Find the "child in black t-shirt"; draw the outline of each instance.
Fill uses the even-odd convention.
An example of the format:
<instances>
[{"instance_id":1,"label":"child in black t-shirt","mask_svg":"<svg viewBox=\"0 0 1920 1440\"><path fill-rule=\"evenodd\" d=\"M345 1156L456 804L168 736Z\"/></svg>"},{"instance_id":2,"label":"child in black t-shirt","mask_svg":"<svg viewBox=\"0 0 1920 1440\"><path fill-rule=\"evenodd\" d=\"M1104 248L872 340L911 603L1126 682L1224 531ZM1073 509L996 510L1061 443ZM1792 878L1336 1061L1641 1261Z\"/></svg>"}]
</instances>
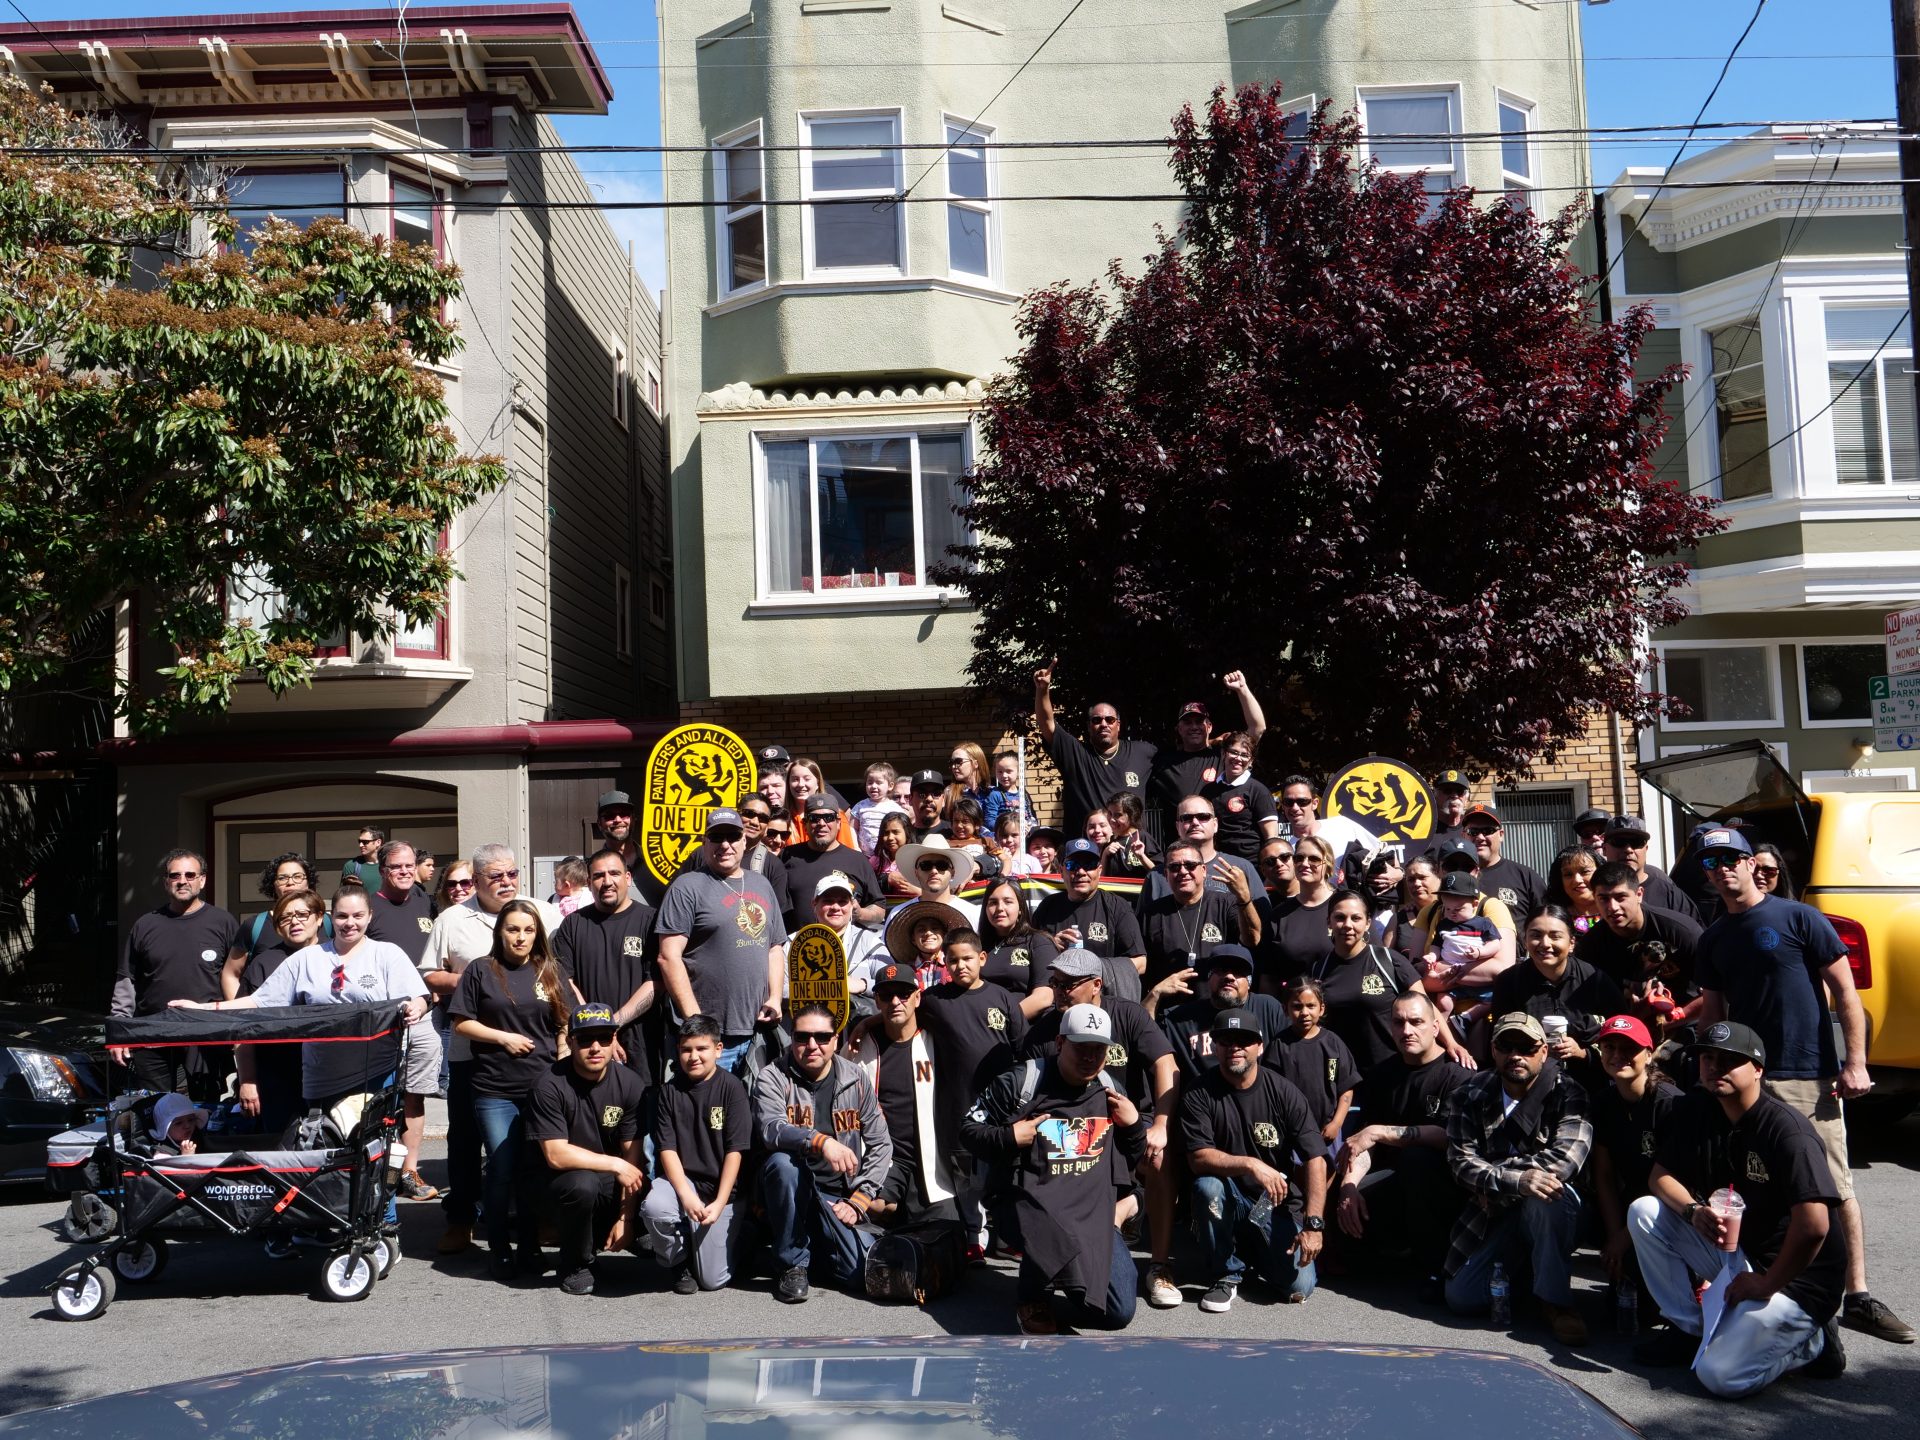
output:
<instances>
[{"instance_id":1,"label":"child in black t-shirt","mask_svg":"<svg viewBox=\"0 0 1920 1440\"><path fill-rule=\"evenodd\" d=\"M1303 976L1289 987L1285 1005L1292 1024L1286 1033L1279 1037L1269 1063L1301 1090L1324 1140L1332 1147L1343 1129L1359 1076L1352 1053L1341 1038L1322 1026L1327 1002L1320 982Z\"/></svg>"},{"instance_id":2,"label":"child in black t-shirt","mask_svg":"<svg viewBox=\"0 0 1920 1440\"><path fill-rule=\"evenodd\" d=\"M727 1252L734 1209L732 1200L752 1135L751 1099L743 1083L718 1065L723 1041L718 1023L709 1017L696 1014L683 1022L678 1035L674 1074L660 1090L655 1126L656 1176L641 1205L647 1246L661 1266L674 1272L674 1292L683 1295L724 1287L731 1279Z\"/></svg>"}]
</instances>

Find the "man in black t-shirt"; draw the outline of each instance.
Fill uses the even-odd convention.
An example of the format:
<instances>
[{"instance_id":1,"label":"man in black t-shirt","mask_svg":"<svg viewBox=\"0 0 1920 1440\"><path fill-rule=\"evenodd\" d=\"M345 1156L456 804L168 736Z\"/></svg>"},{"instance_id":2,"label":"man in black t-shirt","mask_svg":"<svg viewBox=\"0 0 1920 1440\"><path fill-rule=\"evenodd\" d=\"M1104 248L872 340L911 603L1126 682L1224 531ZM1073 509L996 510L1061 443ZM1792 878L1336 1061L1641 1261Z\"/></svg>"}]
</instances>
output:
<instances>
[{"instance_id":1,"label":"man in black t-shirt","mask_svg":"<svg viewBox=\"0 0 1920 1440\"><path fill-rule=\"evenodd\" d=\"M1138 1001L1142 993L1141 977L1146 967L1145 947L1134 908L1115 895L1099 889L1102 857L1098 846L1081 838L1067 844L1061 856L1063 893L1049 895L1034 910L1033 926L1051 937L1058 949L1084 948L1108 963L1102 968L1107 995Z\"/></svg>"},{"instance_id":2,"label":"man in black t-shirt","mask_svg":"<svg viewBox=\"0 0 1920 1440\"><path fill-rule=\"evenodd\" d=\"M1207 704L1197 700L1185 703L1175 722L1176 745L1158 750L1148 784L1148 798L1165 816L1171 813L1184 796L1198 794L1203 786L1221 777L1224 765ZM1237 695L1249 748L1256 755L1267 726L1264 713L1243 672L1234 669L1221 676L1222 682Z\"/></svg>"},{"instance_id":3,"label":"man in black t-shirt","mask_svg":"<svg viewBox=\"0 0 1920 1440\"><path fill-rule=\"evenodd\" d=\"M630 870L618 850L610 846L594 853L588 860L588 880L594 903L565 917L552 940L557 957L569 970L582 994L605 997L620 1028L615 1058L641 1077L644 1084L652 1084L659 1071L651 1064L641 1018L652 1010L656 994L651 955L655 909L632 891Z\"/></svg>"},{"instance_id":4,"label":"man in black t-shirt","mask_svg":"<svg viewBox=\"0 0 1920 1440\"><path fill-rule=\"evenodd\" d=\"M1506 905L1516 925L1523 931L1527 921L1545 902L1547 884L1540 874L1521 862L1501 858L1505 830L1493 807L1485 803L1469 807L1462 821L1463 835L1474 847L1478 861L1478 879L1482 894L1496 897Z\"/></svg>"},{"instance_id":5,"label":"man in black t-shirt","mask_svg":"<svg viewBox=\"0 0 1920 1440\"><path fill-rule=\"evenodd\" d=\"M645 1090L637 1076L613 1061L619 1030L611 1007L593 1001L573 1009L568 1029L570 1052L535 1083L527 1103L526 1134L538 1149L547 1171L546 1206L558 1234L560 1289L569 1296L591 1296L595 1281L593 1266L596 1249L620 1251L634 1232L635 1212L646 1180L640 1123Z\"/></svg>"},{"instance_id":6,"label":"man in black t-shirt","mask_svg":"<svg viewBox=\"0 0 1920 1440\"><path fill-rule=\"evenodd\" d=\"M809 798L802 816L806 840L801 844L788 846L781 856L789 884L788 910L785 919L790 934L811 920L811 902L819 881L832 873L848 876L856 887L855 923L871 928L880 925L886 914L872 867L865 855L837 840L842 814L823 794Z\"/></svg>"},{"instance_id":7,"label":"man in black t-shirt","mask_svg":"<svg viewBox=\"0 0 1920 1440\"><path fill-rule=\"evenodd\" d=\"M1062 779L1062 796L1067 833L1080 834L1090 813L1101 809L1117 794L1132 793L1145 800L1147 780L1153 769L1158 747L1145 741L1122 739L1120 714L1110 702L1094 701L1087 710L1087 741L1079 740L1058 724L1051 696L1052 667L1034 673L1034 709L1037 729Z\"/></svg>"},{"instance_id":8,"label":"man in black t-shirt","mask_svg":"<svg viewBox=\"0 0 1920 1440\"><path fill-rule=\"evenodd\" d=\"M922 844L935 835L945 838L951 833L944 816L948 782L939 772L930 769L918 771L911 777L908 804L911 815L908 828L910 844Z\"/></svg>"},{"instance_id":9,"label":"man in black t-shirt","mask_svg":"<svg viewBox=\"0 0 1920 1440\"><path fill-rule=\"evenodd\" d=\"M1255 963L1244 945L1221 945L1200 963L1205 979L1205 994L1195 995L1189 988L1175 989L1194 972L1177 973L1148 996L1148 1007L1171 1045L1181 1076L1189 1083L1201 1079L1218 1064L1211 1038L1214 1018L1225 1010L1239 1010L1251 1014L1260 1027L1268 1064L1274 1064L1281 1039L1291 1024L1280 1001L1271 995L1250 993Z\"/></svg>"},{"instance_id":10,"label":"man in black t-shirt","mask_svg":"<svg viewBox=\"0 0 1920 1440\"><path fill-rule=\"evenodd\" d=\"M1591 883L1603 923L1592 927L1576 941L1575 956L1612 978L1626 993L1641 1018L1660 1021L1669 1031L1688 1026L1699 1009L1701 991L1695 973L1695 955L1703 929L1692 917L1646 904L1644 887L1630 863L1608 861L1598 868Z\"/></svg>"},{"instance_id":11,"label":"man in black t-shirt","mask_svg":"<svg viewBox=\"0 0 1920 1440\"><path fill-rule=\"evenodd\" d=\"M678 1027L674 1074L659 1090L654 1125L656 1176L643 1201L642 1218L656 1263L674 1274L673 1292L683 1295L725 1287L730 1281L729 1255L734 1193L752 1140L752 1101L743 1082L719 1066L724 1041L717 1021L697 1014Z\"/></svg>"},{"instance_id":12,"label":"man in black t-shirt","mask_svg":"<svg viewBox=\"0 0 1920 1440\"><path fill-rule=\"evenodd\" d=\"M221 999L220 974L241 927L234 915L201 899L207 878L204 858L191 850L177 849L163 857L160 868L168 903L135 919L121 951L109 1012L117 1017L160 1013L175 999L208 1002ZM112 1060L131 1069L139 1087L162 1091L184 1089L198 1104L212 1104L222 1093L231 1060L230 1046L202 1046L131 1049L118 1045L108 1049Z\"/></svg>"},{"instance_id":13,"label":"man in black t-shirt","mask_svg":"<svg viewBox=\"0 0 1920 1440\"><path fill-rule=\"evenodd\" d=\"M892 1147L892 1161L869 1216L886 1226L912 1224L928 1218L955 1219L955 1179L947 1159L957 1144L957 1128L949 1132L942 1122L937 1040L920 1024L921 990L912 966L888 965L875 972L871 989L878 1013L849 1045L848 1058L865 1072L873 1087Z\"/></svg>"},{"instance_id":14,"label":"man in black t-shirt","mask_svg":"<svg viewBox=\"0 0 1920 1440\"><path fill-rule=\"evenodd\" d=\"M1218 1066L1187 1090L1181 1105L1181 1132L1192 1179L1190 1204L1211 1287L1199 1302L1203 1312L1224 1313L1231 1307L1243 1274L1249 1269L1296 1304L1308 1298L1316 1285L1315 1263L1323 1242L1327 1175L1325 1144L1304 1096L1289 1080L1260 1063L1264 1048L1259 1022L1249 1012L1238 1009L1219 1012L1210 1028Z\"/></svg>"},{"instance_id":15,"label":"man in black t-shirt","mask_svg":"<svg viewBox=\"0 0 1920 1440\"><path fill-rule=\"evenodd\" d=\"M1703 1028L1699 1043L1701 1086L1676 1106L1658 1146L1649 1182L1652 1193L1630 1205L1628 1226L1648 1292L1673 1328L1636 1346L1636 1357L1650 1364L1692 1364L1703 1387L1726 1399L1753 1394L1790 1369L1812 1378L1835 1378L1846 1368L1838 1321L1847 1271L1846 1233L1839 1216L1840 1197L1822 1145L1806 1117L1766 1093L1762 1082L1768 1054L1758 1035L1746 1025L1720 1020ZM1718 1276L1729 1254L1752 1267L1734 1275L1724 1290L1725 1313L1702 1348L1703 1312L1691 1275ZM1744 1213L1732 1221L1714 1210L1713 1196L1730 1186L1744 1202Z\"/></svg>"},{"instance_id":16,"label":"man in black t-shirt","mask_svg":"<svg viewBox=\"0 0 1920 1440\"><path fill-rule=\"evenodd\" d=\"M1364 1124L1347 1137L1335 1182L1338 1222L1343 1234L1383 1253L1403 1244L1411 1251L1414 1273L1421 1277L1422 1298L1437 1305L1444 1299L1440 1270L1445 1258L1451 1226L1466 1200L1446 1162L1446 1115L1452 1094L1473 1075L1449 1056L1438 1041L1442 1018L1424 991L1411 991L1395 999L1390 1014L1398 1055L1365 1074L1356 1092L1354 1110Z\"/></svg>"},{"instance_id":17,"label":"man in black t-shirt","mask_svg":"<svg viewBox=\"0 0 1920 1440\"><path fill-rule=\"evenodd\" d=\"M394 839L381 845L377 854L381 885L370 894L370 917L365 937L397 945L416 969L424 958L434 921L430 894L417 880L417 858L413 845ZM422 1149L427 1096L440 1092L440 1059L414 1053L420 1047L441 1048L438 1030L426 1026L409 1037L409 1082L403 1085L404 1126L400 1137L411 1165L416 1165ZM422 1179L415 1168L406 1169L395 1189L400 1198L422 1202L439 1198L440 1191Z\"/></svg>"},{"instance_id":18,"label":"man in black t-shirt","mask_svg":"<svg viewBox=\"0 0 1920 1440\"><path fill-rule=\"evenodd\" d=\"M1147 903L1139 918L1147 955L1143 986L1150 991L1176 972L1197 970L1202 960L1223 944L1251 947L1259 941L1260 923L1240 872L1227 870L1242 891L1229 895L1207 888L1206 862L1197 845L1181 839L1166 847L1164 866L1170 892Z\"/></svg>"}]
</instances>

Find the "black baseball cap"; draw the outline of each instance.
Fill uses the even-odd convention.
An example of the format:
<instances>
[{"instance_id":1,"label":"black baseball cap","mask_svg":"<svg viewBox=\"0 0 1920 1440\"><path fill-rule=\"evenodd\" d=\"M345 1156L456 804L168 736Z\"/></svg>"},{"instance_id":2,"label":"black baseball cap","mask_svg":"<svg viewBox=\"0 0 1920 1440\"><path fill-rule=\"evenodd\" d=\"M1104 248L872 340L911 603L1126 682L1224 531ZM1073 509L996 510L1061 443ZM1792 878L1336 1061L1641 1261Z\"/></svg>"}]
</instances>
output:
<instances>
[{"instance_id":1,"label":"black baseball cap","mask_svg":"<svg viewBox=\"0 0 1920 1440\"><path fill-rule=\"evenodd\" d=\"M803 813L804 818L811 819L817 816L838 816L839 812L832 800L824 795L815 795L806 802Z\"/></svg>"},{"instance_id":2,"label":"black baseball cap","mask_svg":"<svg viewBox=\"0 0 1920 1440\"><path fill-rule=\"evenodd\" d=\"M1463 870L1453 870L1443 875L1438 888L1438 894L1444 897L1467 898L1478 898L1481 893L1477 880L1470 874Z\"/></svg>"},{"instance_id":3,"label":"black baseball cap","mask_svg":"<svg viewBox=\"0 0 1920 1440\"><path fill-rule=\"evenodd\" d=\"M601 1002L588 1002L574 1009L570 1016L568 1028L570 1034L617 1032L618 1028L613 1009Z\"/></svg>"},{"instance_id":4,"label":"black baseball cap","mask_svg":"<svg viewBox=\"0 0 1920 1440\"><path fill-rule=\"evenodd\" d=\"M1201 961L1201 968L1205 971L1229 967L1249 975L1254 973L1254 962L1251 953L1242 945L1230 943L1217 946Z\"/></svg>"},{"instance_id":5,"label":"black baseball cap","mask_svg":"<svg viewBox=\"0 0 1920 1440\"><path fill-rule=\"evenodd\" d=\"M1590 808L1578 813L1573 822L1573 826L1576 831L1591 826L1611 827L1613 817L1604 809Z\"/></svg>"},{"instance_id":6,"label":"black baseball cap","mask_svg":"<svg viewBox=\"0 0 1920 1440\"><path fill-rule=\"evenodd\" d=\"M915 973L911 967L893 964L878 969L874 977L871 988L877 996L882 990L901 990L910 992L919 988Z\"/></svg>"},{"instance_id":7,"label":"black baseball cap","mask_svg":"<svg viewBox=\"0 0 1920 1440\"><path fill-rule=\"evenodd\" d=\"M1451 790L1465 793L1471 791L1471 783L1462 771L1455 769L1447 769L1439 772L1432 783L1435 790Z\"/></svg>"},{"instance_id":8,"label":"black baseball cap","mask_svg":"<svg viewBox=\"0 0 1920 1440\"><path fill-rule=\"evenodd\" d=\"M1478 853L1472 843L1456 835L1443 838L1432 849L1433 858L1443 871L1453 866L1454 862L1462 862L1468 868L1478 868L1479 860Z\"/></svg>"},{"instance_id":9,"label":"black baseball cap","mask_svg":"<svg viewBox=\"0 0 1920 1440\"><path fill-rule=\"evenodd\" d=\"M1737 1022L1721 1021L1704 1028L1698 1034L1696 1049L1716 1051L1741 1057L1764 1069L1767 1063L1767 1052L1763 1041L1753 1029Z\"/></svg>"},{"instance_id":10,"label":"black baseball cap","mask_svg":"<svg viewBox=\"0 0 1920 1440\"><path fill-rule=\"evenodd\" d=\"M1213 1037L1220 1038L1230 1035L1241 1035L1257 1041L1264 1040L1264 1035L1257 1020L1251 1012L1245 1009L1233 1008L1217 1013L1211 1023L1210 1032Z\"/></svg>"},{"instance_id":11,"label":"black baseball cap","mask_svg":"<svg viewBox=\"0 0 1920 1440\"><path fill-rule=\"evenodd\" d=\"M791 759L789 752L784 746L774 744L761 747L755 752L757 760L762 764L775 764L784 766L790 763Z\"/></svg>"},{"instance_id":12,"label":"black baseball cap","mask_svg":"<svg viewBox=\"0 0 1920 1440\"><path fill-rule=\"evenodd\" d=\"M1623 815L1612 818L1604 837L1608 840L1624 840L1630 837L1636 837L1636 843L1643 844L1650 840L1651 833L1649 827L1639 816Z\"/></svg>"},{"instance_id":13,"label":"black baseball cap","mask_svg":"<svg viewBox=\"0 0 1920 1440\"><path fill-rule=\"evenodd\" d=\"M910 789L915 792L925 789L946 790L948 782L939 772L931 769L924 769L914 773L911 778Z\"/></svg>"}]
</instances>

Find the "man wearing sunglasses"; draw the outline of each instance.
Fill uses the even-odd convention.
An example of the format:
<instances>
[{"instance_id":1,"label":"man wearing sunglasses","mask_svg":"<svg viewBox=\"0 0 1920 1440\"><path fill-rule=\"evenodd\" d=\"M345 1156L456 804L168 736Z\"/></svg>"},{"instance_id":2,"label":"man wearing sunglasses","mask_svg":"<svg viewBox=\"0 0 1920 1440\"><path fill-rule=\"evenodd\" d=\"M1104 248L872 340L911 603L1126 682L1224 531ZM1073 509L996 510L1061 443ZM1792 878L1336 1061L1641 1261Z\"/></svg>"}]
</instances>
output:
<instances>
[{"instance_id":1,"label":"man wearing sunglasses","mask_svg":"<svg viewBox=\"0 0 1920 1440\"><path fill-rule=\"evenodd\" d=\"M1207 888L1207 866L1197 844L1180 839L1166 849L1163 864L1170 892L1145 905L1140 917L1146 950L1145 987L1159 997L1192 995L1205 959L1220 945L1258 946L1261 926L1245 876L1232 867L1221 867L1232 889L1228 894Z\"/></svg>"},{"instance_id":2,"label":"man wearing sunglasses","mask_svg":"<svg viewBox=\"0 0 1920 1440\"><path fill-rule=\"evenodd\" d=\"M811 899L819 882L828 875L838 874L851 878L857 889L856 923L871 927L880 924L885 915L872 866L862 852L839 841L842 813L823 793L809 798L800 817L806 833L803 843L787 845L780 858L789 883L785 919L790 932L810 920Z\"/></svg>"},{"instance_id":3,"label":"man wearing sunglasses","mask_svg":"<svg viewBox=\"0 0 1920 1440\"><path fill-rule=\"evenodd\" d=\"M865 1253L872 1241L859 1224L880 1194L892 1162L893 1147L872 1082L858 1065L837 1054L838 1034L832 1012L822 1004L806 1005L791 1017L792 1046L778 1061L760 1071L753 1085L756 1139L765 1157L759 1180L778 1271L774 1297L786 1304L805 1303L810 1291L810 1273L817 1267L838 1289L863 1289Z\"/></svg>"},{"instance_id":4,"label":"man wearing sunglasses","mask_svg":"<svg viewBox=\"0 0 1920 1440\"><path fill-rule=\"evenodd\" d=\"M1068 842L1061 855L1062 892L1047 896L1033 911L1033 927L1049 935L1058 949L1083 948L1101 959L1106 993L1117 998L1140 1001L1146 964L1145 946L1134 908L1117 895L1101 890L1102 856L1099 846L1083 838Z\"/></svg>"},{"instance_id":5,"label":"man wearing sunglasses","mask_svg":"<svg viewBox=\"0 0 1920 1440\"><path fill-rule=\"evenodd\" d=\"M1863 1217L1852 1184L1842 1100L1864 1096L1873 1086L1866 1067L1866 1023L1845 946L1829 920L1813 907L1759 890L1751 844L1741 829L1718 825L1699 834L1695 851L1724 913L1702 933L1695 960L1702 993L1698 1025L1729 1021L1750 1027L1759 1037L1770 1060L1764 1082L1767 1092L1807 1117L1824 1146L1841 1203L1839 1213L1848 1249L1847 1291L1840 1323L1896 1344L1914 1343L1915 1331L1868 1290ZM1844 1032L1844 1056L1836 1048L1828 1007Z\"/></svg>"},{"instance_id":6,"label":"man wearing sunglasses","mask_svg":"<svg viewBox=\"0 0 1920 1440\"><path fill-rule=\"evenodd\" d=\"M638 845L634 835L635 811L628 792L616 789L600 794L597 805L596 826L605 846L616 850L631 872L640 862Z\"/></svg>"},{"instance_id":7,"label":"man wearing sunglasses","mask_svg":"<svg viewBox=\"0 0 1920 1440\"><path fill-rule=\"evenodd\" d=\"M1586 1095L1550 1055L1541 1021L1523 1011L1500 1016L1492 1028L1493 1069L1476 1074L1450 1097L1447 1125L1449 1167L1471 1200L1455 1223L1444 1268L1446 1304L1457 1314L1484 1314L1490 1309L1492 1266L1504 1262L1510 1274L1519 1274L1522 1259L1531 1259L1533 1291L1557 1341L1568 1346L1585 1342L1588 1330L1573 1303L1569 1261L1577 1236L1583 1200L1574 1183L1593 1144Z\"/></svg>"},{"instance_id":8,"label":"man wearing sunglasses","mask_svg":"<svg viewBox=\"0 0 1920 1440\"><path fill-rule=\"evenodd\" d=\"M646 1180L641 1124L646 1085L632 1069L616 1062L620 1028L612 1006L591 1001L573 1010L567 1033L570 1052L535 1083L527 1105L526 1132L545 1166L544 1204L558 1232L560 1289L566 1295L582 1297L593 1294L595 1251L619 1251L635 1234L636 1211ZM601 851L618 861L617 850Z\"/></svg>"},{"instance_id":9,"label":"man wearing sunglasses","mask_svg":"<svg viewBox=\"0 0 1920 1440\"><path fill-rule=\"evenodd\" d=\"M220 975L241 928L234 915L201 899L207 878L204 859L192 850L176 849L162 858L160 873L167 897L165 905L141 915L130 928L119 958L110 1009L115 1017L158 1013L175 1000L212 1001L221 999ZM198 1104L214 1103L222 1092L232 1052L228 1047L199 1046L132 1051L127 1047L110 1047L109 1054L116 1063L130 1067L140 1087L162 1091L183 1088Z\"/></svg>"},{"instance_id":10,"label":"man wearing sunglasses","mask_svg":"<svg viewBox=\"0 0 1920 1440\"><path fill-rule=\"evenodd\" d=\"M1662 869L1647 862L1647 851L1651 837L1650 829L1639 816L1625 815L1612 818L1602 839L1602 852L1606 861L1628 863L1634 866L1647 901L1657 908L1685 915L1696 920L1704 920L1697 905Z\"/></svg>"},{"instance_id":11,"label":"man wearing sunglasses","mask_svg":"<svg viewBox=\"0 0 1920 1440\"><path fill-rule=\"evenodd\" d=\"M1147 781L1152 771L1159 748L1149 742L1123 738L1120 712L1109 702L1096 700L1088 706L1086 718L1087 739L1081 740L1059 725L1051 691L1055 665L1048 665L1033 675L1035 722L1047 750L1061 776L1065 826L1069 833L1080 834L1090 813L1104 808L1112 797L1125 791L1145 799Z\"/></svg>"},{"instance_id":12,"label":"man wearing sunglasses","mask_svg":"<svg viewBox=\"0 0 1920 1440\"><path fill-rule=\"evenodd\" d=\"M1463 835L1474 847L1478 864L1478 880L1482 893L1500 899L1521 929L1545 901L1547 887L1545 879L1535 870L1521 862L1503 857L1504 827L1493 806L1483 803L1469 807L1463 819Z\"/></svg>"},{"instance_id":13,"label":"man wearing sunglasses","mask_svg":"<svg viewBox=\"0 0 1920 1440\"><path fill-rule=\"evenodd\" d=\"M742 871L763 876L772 889L783 917L792 909L791 889L783 857L790 835L790 827L785 811L772 805L762 793L754 792L742 797L736 808L743 831L745 850L741 866ZM690 849L679 870L707 870L707 846L701 845Z\"/></svg>"}]
</instances>

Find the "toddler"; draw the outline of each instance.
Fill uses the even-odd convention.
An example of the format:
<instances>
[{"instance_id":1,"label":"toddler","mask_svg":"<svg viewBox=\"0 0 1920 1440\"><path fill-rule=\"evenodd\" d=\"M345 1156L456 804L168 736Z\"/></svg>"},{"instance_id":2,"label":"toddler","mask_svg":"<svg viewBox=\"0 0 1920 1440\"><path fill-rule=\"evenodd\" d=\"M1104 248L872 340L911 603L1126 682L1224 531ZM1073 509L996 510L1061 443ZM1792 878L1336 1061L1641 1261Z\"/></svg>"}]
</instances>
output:
<instances>
[{"instance_id":1,"label":"toddler","mask_svg":"<svg viewBox=\"0 0 1920 1440\"><path fill-rule=\"evenodd\" d=\"M869 765L865 773L866 798L853 805L849 813L861 849L870 859L874 858L883 820L889 815L907 816L908 812L892 795L898 776L894 767L884 762Z\"/></svg>"}]
</instances>

